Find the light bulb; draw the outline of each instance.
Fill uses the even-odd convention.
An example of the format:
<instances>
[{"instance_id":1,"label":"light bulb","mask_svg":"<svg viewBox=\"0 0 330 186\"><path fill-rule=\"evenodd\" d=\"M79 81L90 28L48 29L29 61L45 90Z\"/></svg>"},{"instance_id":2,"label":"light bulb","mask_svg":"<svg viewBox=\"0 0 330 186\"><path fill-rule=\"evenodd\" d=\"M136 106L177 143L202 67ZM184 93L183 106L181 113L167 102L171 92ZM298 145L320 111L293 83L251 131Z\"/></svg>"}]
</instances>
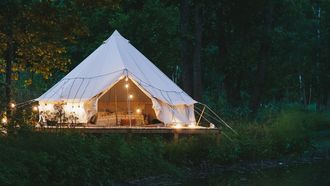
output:
<instances>
[{"instance_id":1,"label":"light bulb","mask_svg":"<svg viewBox=\"0 0 330 186\"><path fill-rule=\"evenodd\" d=\"M7 118L3 117L5 118L2 118L1 122L4 124L8 123L7 122Z\"/></svg>"},{"instance_id":2,"label":"light bulb","mask_svg":"<svg viewBox=\"0 0 330 186\"><path fill-rule=\"evenodd\" d=\"M125 88L128 88L130 86L127 84L125 84Z\"/></svg>"},{"instance_id":3,"label":"light bulb","mask_svg":"<svg viewBox=\"0 0 330 186\"><path fill-rule=\"evenodd\" d=\"M189 128L195 128L197 126L195 124L191 124L187 126L189 126Z\"/></svg>"},{"instance_id":4,"label":"light bulb","mask_svg":"<svg viewBox=\"0 0 330 186\"><path fill-rule=\"evenodd\" d=\"M38 111L38 107L37 106L33 106L32 109L34 111Z\"/></svg>"},{"instance_id":5,"label":"light bulb","mask_svg":"<svg viewBox=\"0 0 330 186\"><path fill-rule=\"evenodd\" d=\"M126 77L125 79L126 83L128 81L128 77Z\"/></svg>"},{"instance_id":6,"label":"light bulb","mask_svg":"<svg viewBox=\"0 0 330 186\"><path fill-rule=\"evenodd\" d=\"M133 97L132 93L130 96L129 94L129 98L132 99Z\"/></svg>"},{"instance_id":7,"label":"light bulb","mask_svg":"<svg viewBox=\"0 0 330 186\"><path fill-rule=\"evenodd\" d=\"M11 103L10 106L11 108L15 108L17 106L13 103Z\"/></svg>"},{"instance_id":8,"label":"light bulb","mask_svg":"<svg viewBox=\"0 0 330 186\"><path fill-rule=\"evenodd\" d=\"M136 112L139 113L142 111L138 108L137 110L136 108Z\"/></svg>"},{"instance_id":9,"label":"light bulb","mask_svg":"<svg viewBox=\"0 0 330 186\"><path fill-rule=\"evenodd\" d=\"M181 124L177 124L173 127L176 128L181 128L183 126Z\"/></svg>"}]
</instances>

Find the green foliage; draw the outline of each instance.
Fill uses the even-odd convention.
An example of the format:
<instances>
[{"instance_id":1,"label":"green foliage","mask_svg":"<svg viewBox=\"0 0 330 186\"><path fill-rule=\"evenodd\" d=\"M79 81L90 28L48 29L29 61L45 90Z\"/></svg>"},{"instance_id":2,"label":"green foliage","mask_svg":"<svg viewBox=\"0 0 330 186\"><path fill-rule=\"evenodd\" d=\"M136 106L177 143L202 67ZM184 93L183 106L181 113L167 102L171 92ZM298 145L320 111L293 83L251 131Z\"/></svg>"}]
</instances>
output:
<instances>
[{"instance_id":1,"label":"green foliage","mask_svg":"<svg viewBox=\"0 0 330 186\"><path fill-rule=\"evenodd\" d=\"M193 137L187 139L183 138L176 144L167 144L167 154L168 160L176 164L187 165L198 165L204 162L225 164L245 160L255 160L276 158L287 155L293 155L302 153L311 150L313 134L318 131L326 129L330 129L330 115L326 113L314 112L307 111L299 107L291 107L282 110L272 107L268 107L272 111L263 111L267 116L259 116L264 119L257 122L248 122L245 120L233 122L233 126L239 134L238 136L230 135L230 131L222 131L227 135L232 136L230 139L222 135L221 142L218 146L215 143L215 137L209 136Z\"/></svg>"},{"instance_id":2,"label":"green foliage","mask_svg":"<svg viewBox=\"0 0 330 186\"><path fill-rule=\"evenodd\" d=\"M330 128L330 115L325 112L316 112L329 105L329 73L330 3L326 1L292 0L282 0L274 1L274 12L270 38L270 52L265 71L265 83L261 89L261 103L259 111L252 119L250 105L257 72L257 66L260 59L260 50L265 28L264 13L267 9L265 1L218 0L204 3L202 66L203 86L203 101L216 111L238 131L238 137L225 130L223 131L233 139L222 136L221 142L217 147L214 136L196 136L180 139L176 144L152 138L135 137L129 140L122 136L112 135L95 137L76 134L45 134L33 133L30 127L36 116L28 109L14 111L11 126L16 127L10 135L0 139L0 184L5 185L111 185L113 181L164 173L178 173L181 166L197 166L204 163L231 163L243 160L253 160L297 154L310 149L313 132ZM8 0L0 2L0 78L4 79L5 66L8 55L8 39L12 31L14 48L13 58L14 100L21 101L35 98L64 76L63 71L72 69L117 29L146 56L170 77L179 76L181 71L179 21L180 23L180 1L155 0L139 1L135 0L55 1L39 1ZM193 11L189 15L189 33L185 33L193 47ZM309 104L307 109L295 104L304 101ZM321 10L319 19L316 11L319 6ZM319 38L316 30L320 31ZM299 76L303 77L299 83Z\"/></svg>"},{"instance_id":3,"label":"green foliage","mask_svg":"<svg viewBox=\"0 0 330 186\"><path fill-rule=\"evenodd\" d=\"M16 81L13 85L13 99L19 102L37 97L65 75L64 71L72 69L93 51L98 46L116 29L163 71L181 85L182 62L180 58L181 43L180 26L180 1L154 0L141 1L133 0L99 0L82 2L81 0L67 1L37 1L8 0L1 2L0 25L0 77L3 77L8 47L8 31L12 27L14 38L14 45L13 77ZM228 120L237 120L243 118L248 118L251 113L250 103L253 96L253 87L256 83L258 64L261 57L260 49L265 29L264 13L267 9L267 1L260 1L220 0L203 2L203 29L202 62L203 96L202 101L221 113ZM323 106L329 106L329 57L329 30L330 6L328 1L289 0L281 0L274 2L273 24L270 33L270 52L265 69L265 83L260 88L262 93L261 98L262 107L283 102L297 102L310 103L314 102L317 110ZM190 2L191 11L188 15L188 31L185 35L189 41L189 52L191 52L194 44L194 2ZM320 18L317 17L317 7L321 7ZM320 38L316 33L320 29ZM12 26L9 18L13 19Z\"/></svg>"},{"instance_id":4,"label":"green foliage","mask_svg":"<svg viewBox=\"0 0 330 186\"><path fill-rule=\"evenodd\" d=\"M278 158L284 156L300 154L311 150L313 133L325 129L330 129L330 115L326 113L311 112L300 108L291 107L272 114L272 119L268 119L264 122L234 122L234 128L238 131L239 136L232 135L227 131L222 131L232 139L222 136L220 144L216 144L216 136L210 135L183 137L176 143L167 141L158 137L150 137L115 135L105 135L99 136L70 133L39 133L21 128L5 137L0 137L0 147L2 151L0 155L0 182L4 185L97 185L110 185L116 182L121 182L130 179L163 174L167 174L180 176L184 168L214 164L229 164L244 161Z\"/></svg>"},{"instance_id":5,"label":"green foliage","mask_svg":"<svg viewBox=\"0 0 330 186\"><path fill-rule=\"evenodd\" d=\"M198 165L205 161L207 162L210 151L212 149L215 147L215 139L213 136L209 136L205 135L206 136L201 136L195 137L195 136L187 138L183 138L178 141L178 143L168 143L166 146L165 158L169 160L170 162L174 162L176 164L188 165L190 166L194 165Z\"/></svg>"},{"instance_id":6,"label":"green foliage","mask_svg":"<svg viewBox=\"0 0 330 186\"><path fill-rule=\"evenodd\" d=\"M100 137L88 136L83 136L79 134L53 134L29 133L29 135L19 136L11 136L0 139L0 146L4 151L0 156L1 163L0 174L0 182L4 185L43 185L47 184L56 185L100 185L104 184L109 185L115 180L125 180L146 175L157 175L165 172L175 174L175 168L163 159L163 155L164 147L159 140L148 140L144 138L136 137L133 141L125 140L122 136L112 135L108 135Z\"/></svg>"}]
</instances>

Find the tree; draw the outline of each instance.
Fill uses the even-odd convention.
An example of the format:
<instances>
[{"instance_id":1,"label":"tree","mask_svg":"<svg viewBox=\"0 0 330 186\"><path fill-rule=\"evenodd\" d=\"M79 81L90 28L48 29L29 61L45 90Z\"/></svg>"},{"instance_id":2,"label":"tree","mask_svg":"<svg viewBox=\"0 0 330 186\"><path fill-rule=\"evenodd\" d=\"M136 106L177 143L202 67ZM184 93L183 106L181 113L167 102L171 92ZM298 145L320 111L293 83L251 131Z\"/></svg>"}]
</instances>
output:
<instances>
[{"instance_id":1,"label":"tree","mask_svg":"<svg viewBox=\"0 0 330 186\"><path fill-rule=\"evenodd\" d=\"M270 57L271 45L271 35L273 19L273 14L274 4L273 0L268 0L265 8L264 15L264 19L265 17L264 23L265 31L261 41L260 48L260 59L257 66L257 73L255 83L253 89L251 107L253 112L256 112L260 104L261 100L262 93L265 80L266 68L268 62L269 64Z\"/></svg>"},{"instance_id":2,"label":"tree","mask_svg":"<svg viewBox=\"0 0 330 186\"><path fill-rule=\"evenodd\" d=\"M203 88L202 83L202 60L201 62L202 54L202 47L203 27L203 6L201 2L197 2L195 5L194 13L195 21L195 40L193 64L193 94L195 99L201 101L202 99L202 92Z\"/></svg>"},{"instance_id":3,"label":"tree","mask_svg":"<svg viewBox=\"0 0 330 186\"><path fill-rule=\"evenodd\" d=\"M180 28L181 44L181 58L183 71L182 74L182 80L183 88L187 93L191 95L193 91L192 90L192 79L191 75L192 71L192 65L190 57L190 47L189 43L190 39L189 25L190 9L190 4L189 0L181 0L180 3L179 7L180 11L180 25L179 30Z\"/></svg>"},{"instance_id":4,"label":"tree","mask_svg":"<svg viewBox=\"0 0 330 186\"><path fill-rule=\"evenodd\" d=\"M78 32L63 27L63 21L68 19L61 17L61 8L59 8L55 2L43 1L3 0L5 1L1 1L0 10L0 33L2 42L6 43L1 49L4 60L2 61L1 68L5 76L5 101L7 116L9 120L11 113L10 103L12 100L12 90L13 80L19 79L20 73L27 73L39 75L47 80L56 70L63 71L67 70L70 60L66 55L67 50L63 43L65 42L70 42L75 39L71 36ZM27 85L32 83L30 78L26 81ZM75 29L74 25L71 25L71 28Z\"/></svg>"}]
</instances>

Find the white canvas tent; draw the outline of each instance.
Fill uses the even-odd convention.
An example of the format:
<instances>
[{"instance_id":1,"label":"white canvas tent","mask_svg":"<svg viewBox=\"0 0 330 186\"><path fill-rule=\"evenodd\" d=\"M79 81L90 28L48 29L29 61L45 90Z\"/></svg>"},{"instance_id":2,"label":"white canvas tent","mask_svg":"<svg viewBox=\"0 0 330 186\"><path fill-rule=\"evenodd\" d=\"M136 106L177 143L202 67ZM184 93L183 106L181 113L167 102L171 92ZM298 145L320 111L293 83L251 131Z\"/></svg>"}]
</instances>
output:
<instances>
[{"instance_id":1,"label":"white canvas tent","mask_svg":"<svg viewBox=\"0 0 330 186\"><path fill-rule=\"evenodd\" d=\"M54 111L54 104L59 102L64 103L63 111L67 114L74 113L77 117L78 123L88 123L93 116L99 112L98 102L104 94L109 94L109 90L117 84L122 81L128 80L149 98L154 112L157 119L167 124L184 124L195 125L194 107L195 101L173 82L150 61L124 38L120 35L118 31L115 31L107 40L68 74L45 93L35 100L39 101L39 112Z\"/></svg>"}]
</instances>

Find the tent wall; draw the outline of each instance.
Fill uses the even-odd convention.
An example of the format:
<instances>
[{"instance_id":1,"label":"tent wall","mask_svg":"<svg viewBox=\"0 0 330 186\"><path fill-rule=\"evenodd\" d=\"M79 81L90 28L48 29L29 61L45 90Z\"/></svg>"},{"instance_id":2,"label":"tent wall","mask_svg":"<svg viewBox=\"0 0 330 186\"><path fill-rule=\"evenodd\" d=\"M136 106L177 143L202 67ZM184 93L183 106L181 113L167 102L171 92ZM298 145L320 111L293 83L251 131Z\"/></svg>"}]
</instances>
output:
<instances>
[{"instance_id":1,"label":"tent wall","mask_svg":"<svg viewBox=\"0 0 330 186\"><path fill-rule=\"evenodd\" d=\"M55 117L55 115L59 113L59 112L60 111L55 109L56 105L61 105L63 110L62 117L62 118L66 118L65 122L72 123L87 123L88 119L88 115L86 114L89 112L90 113L92 111L86 112L86 105L85 105L87 102L70 101L64 102L41 101L39 101L39 107L38 107L40 115L47 118L48 119L52 118L56 118L57 122L61 122L60 121L59 117ZM91 110L89 107L87 110Z\"/></svg>"},{"instance_id":2,"label":"tent wall","mask_svg":"<svg viewBox=\"0 0 330 186\"><path fill-rule=\"evenodd\" d=\"M158 101L154 99L153 102L153 107L156 113L157 118L162 121L166 124L185 124L194 125L196 124L194 112L194 106L192 105L186 106L188 105L181 105L171 106L167 104L160 101Z\"/></svg>"},{"instance_id":3,"label":"tent wall","mask_svg":"<svg viewBox=\"0 0 330 186\"><path fill-rule=\"evenodd\" d=\"M73 122L79 123L87 123L93 120L97 121L102 116L101 113L115 113L128 114L128 108L127 99L130 94L134 97L129 101L130 113L133 114L142 114L148 124L154 119L158 119L166 124L195 124L194 105L170 105L159 100L149 95L149 93L142 88L140 88L138 84L130 79L126 82L124 77L108 90L95 96L91 99L86 101L76 100L68 100L60 102L46 101L39 101L39 110L40 114L45 114L45 112L52 113L57 113L53 105L62 103L65 116L66 117L74 116L78 118ZM128 89L126 89L125 84L129 85ZM141 113L136 113L138 109ZM91 118L97 116L98 114L98 118ZM74 121L67 121L72 122Z\"/></svg>"}]
</instances>

